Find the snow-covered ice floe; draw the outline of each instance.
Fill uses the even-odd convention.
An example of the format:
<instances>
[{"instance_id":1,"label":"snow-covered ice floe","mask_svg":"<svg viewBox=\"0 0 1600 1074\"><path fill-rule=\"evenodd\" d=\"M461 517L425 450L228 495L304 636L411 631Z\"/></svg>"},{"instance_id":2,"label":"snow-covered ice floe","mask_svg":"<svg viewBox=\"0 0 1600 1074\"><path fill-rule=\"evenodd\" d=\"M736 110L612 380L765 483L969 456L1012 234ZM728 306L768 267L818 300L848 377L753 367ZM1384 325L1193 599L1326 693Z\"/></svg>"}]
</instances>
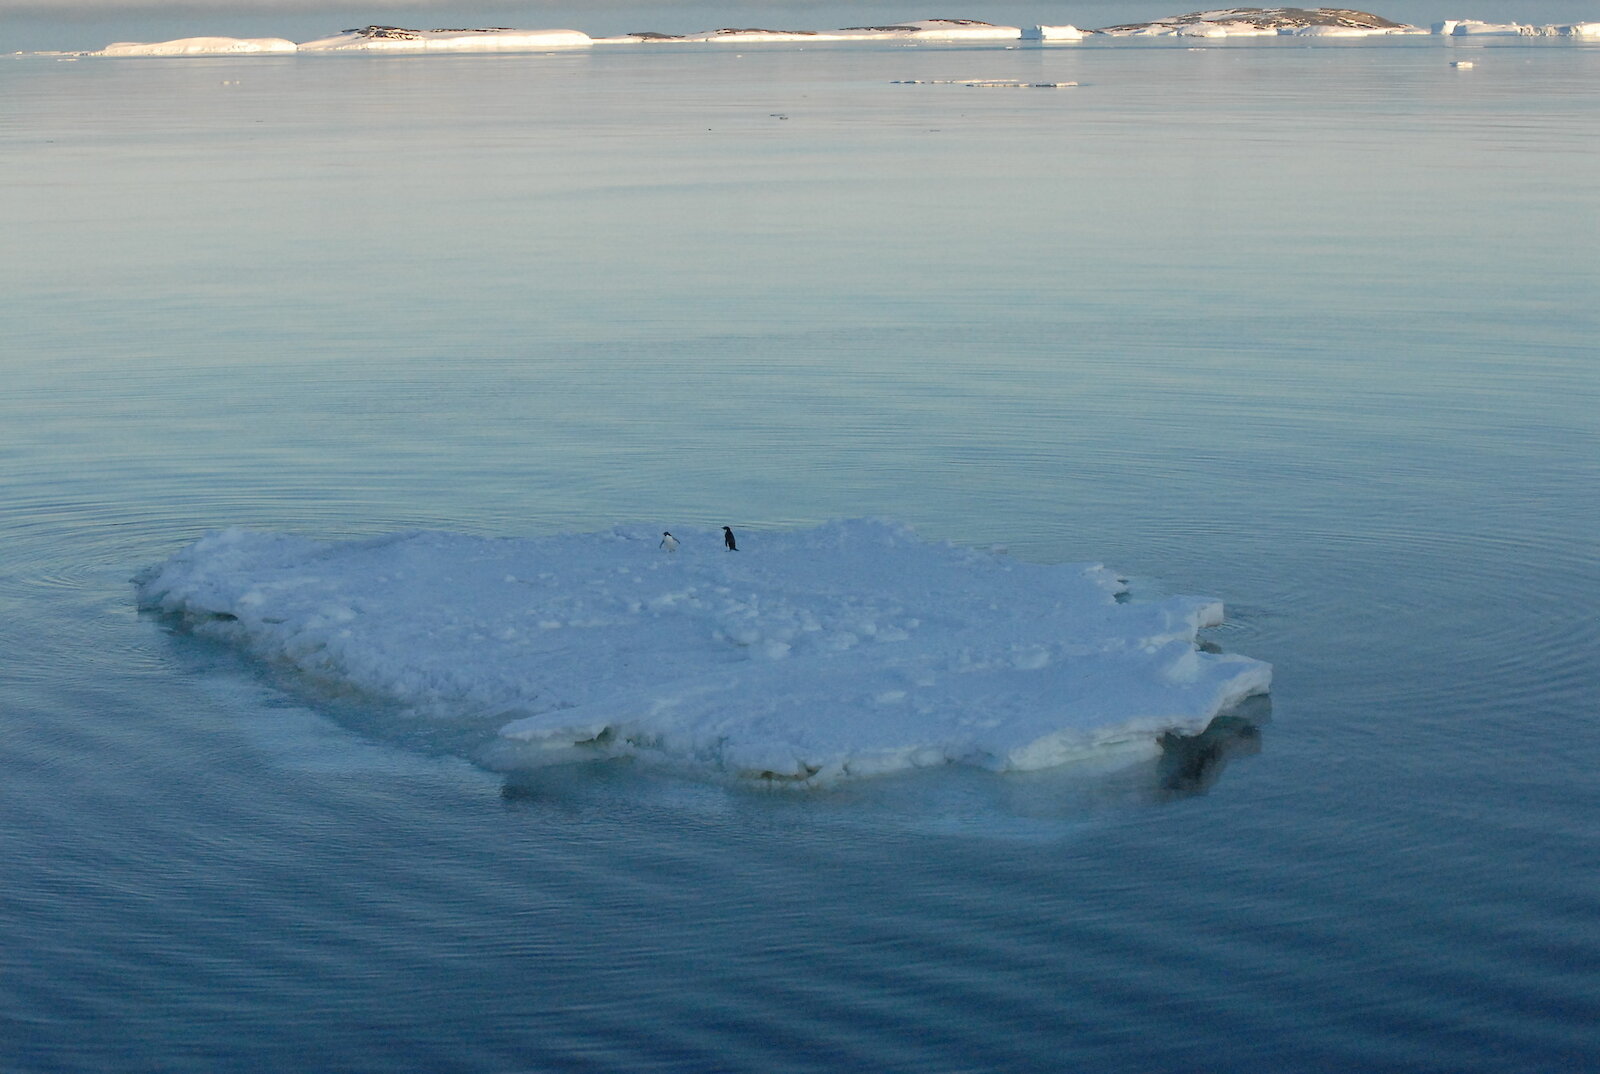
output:
<instances>
[{"instance_id":1,"label":"snow-covered ice floe","mask_svg":"<svg viewBox=\"0 0 1600 1074\"><path fill-rule=\"evenodd\" d=\"M1024 34L1020 27L996 25L977 20L951 19L926 19L888 25L852 27L830 30L777 30L758 28L726 28L690 34L669 34L654 32L641 32L596 39L599 43L716 42L736 44L799 42L908 41L944 42L951 41L1019 40Z\"/></svg>"},{"instance_id":2,"label":"snow-covered ice floe","mask_svg":"<svg viewBox=\"0 0 1600 1074\"><path fill-rule=\"evenodd\" d=\"M206 36L186 38L153 43L119 42L108 45L92 55L112 57L147 57L213 55L270 54L291 53L297 51L297 45L290 40L279 38L262 38L248 39Z\"/></svg>"},{"instance_id":3,"label":"snow-covered ice floe","mask_svg":"<svg viewBox=\"0 0 1600 1074\"><path fill-rule=\"evenodd\" d=\"M305 52L377 51L382 52L462 52L542 50L548 48L586 47L594 43L587 34L570 29L523 30L504 28L416 30L398 27L373 25L362 28L349 30L337 35L299 44L299 50Z\"/></svg>"},{"instance_id":4,"label":"snow-covered ice floe","mask_svg":"<svg viewBox=\"0 0 1600 1074\"><path fill-rule=\"evenodd\" d=\"M654 527L515 540L421 532L346 543L235 529L212 532L136 578L140 607L177 618L188 629L307 675L426 715L485 727L486 763L506 769L625 755L705 775L808 785L957 762L994 770L1039 769L1125 746L1155 754L1162 734L1200 732L1213 717L1270 687L1270 666L1252 658L1201 650L1196 634L1222 621L1222 603L1202 596L1123 602L1124 582L1099 564L1034 565L999 554L921 540L906 527L874 521L844 521L791 532L744 532L737 552L723 550L721 533L675 528L680 547L666 552Z\"/></svg>"}]
</instances>

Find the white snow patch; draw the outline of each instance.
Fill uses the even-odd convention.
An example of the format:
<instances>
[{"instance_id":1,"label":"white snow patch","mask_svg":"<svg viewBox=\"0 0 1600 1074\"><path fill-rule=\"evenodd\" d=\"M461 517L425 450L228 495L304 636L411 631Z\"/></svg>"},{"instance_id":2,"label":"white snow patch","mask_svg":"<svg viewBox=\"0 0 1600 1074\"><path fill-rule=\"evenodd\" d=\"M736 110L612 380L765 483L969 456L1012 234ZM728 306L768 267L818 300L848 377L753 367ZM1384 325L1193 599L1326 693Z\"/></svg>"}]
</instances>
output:
<instances>
[{"instance_id":1,"label":"white snow patch","mask_svg":"<svg viewBox=\"0 0 1600 1074\"><path fill-rule=\"evenodd\" d=\"M236 529L211 532L136 579L140 606L181 618L188 627L315 678L392 701L420 713L500 731L494 764L507 768L625 754L706 774L808 784L953 762L997 770L1042 768L1134 742L1154 753L1162 732L1198 732L1217 714L1270 686L1270 666L1248 657L1200 651L1196 633L1222 620L1221 602L1197 596L1121 603L1118 576L1097 564L1039 565L917 538L908 528L880 522L848 520L792 532L741 531L741 552L723 551L720 532L673 526L683 544L674 557L658 553L659 525L527 539L489 539L429 532L342 543Z\"/></svg>"},{"instance_id":2,"label":"white snow patch","mask_svg":"<svg viewBox=\"0 0 1600 1074\"><path fill-rule=\"evenodd\" d=\"M208 36L187 38L152 43L130 42L116 42L91 55L111 57L152 57L206 55L277 54L294 52L298 49L294 42L279 38L262 38L248 39Z\"/></svg>"},{"instance_id":3,"label":"white snow patch","mask_svg":"<svg viewBox=\"0 0 1600 1074\"><path fill-rule=\"evenodd\" d=\"M1022 37L1027 40L1050 41L1081 41L1087 36L1085 32L1072 25L1049 26L1045 25L1035 25L1029 28L1025 28Z\"/></svg>"},{"instance_id":4,"label":"white snow patch","mask_svg":"<svg viewBox=\"0 0 1600 1074\"><path fill-rule=\"evenodd\" d=\"M540 50L548 48L587 47L594 40L580 31L564 29L524 30L505 28L413 30L394 27L370 26L299 44L299 50L304 52L355 51L399 52L495 52Z\"/></svg>"}]
</instances>

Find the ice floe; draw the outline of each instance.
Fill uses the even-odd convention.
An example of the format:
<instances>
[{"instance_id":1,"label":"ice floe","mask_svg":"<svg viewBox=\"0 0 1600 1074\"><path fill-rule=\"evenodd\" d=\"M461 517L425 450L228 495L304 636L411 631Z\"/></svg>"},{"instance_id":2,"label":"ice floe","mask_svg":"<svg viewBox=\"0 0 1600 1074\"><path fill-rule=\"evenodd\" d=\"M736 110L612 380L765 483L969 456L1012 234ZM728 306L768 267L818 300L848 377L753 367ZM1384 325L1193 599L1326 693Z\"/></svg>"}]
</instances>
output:
<instances>
[{"instance_id":1,"label":"ice floe","mask_svg":"<svg viewBox=\"0 0 1600 1074\"><path fill-rule=\"evenodd\" d=\"M262 38L248 39L208 36L187 38L151 43L119 42L108 45L96 54L111 57L217 55L231 55L265 53L292 53L299 49L295 42L280 38Z\"/></svg>"},{"instance_id":2,"label":"ice floe","mask_svg":"<svg viewBox=\"0 0 1600 1074\"><path fill-rule=\"evenodd\" d=\"M306 677L460 726L482 727L486 762L507 769L623 755L711 776L807 785L952 762L996 770L1044 768L1118 747L1155 752L1164 733L1199 733L1216 715L1270 687L1268 664L1200 646L1197 632L1222 621L1222 603L1202 596L1125 602L1118 576L1097 564L1036 565L1001 554L921 540L906 527L849 520L785 533L741 529L740 551L725 551L720 532L674 525L677 553L662 551L659 525L520 540L421 532L347 543L233 529L212 532L136 578L140 606Z\"/></svg>"}]
</instances>

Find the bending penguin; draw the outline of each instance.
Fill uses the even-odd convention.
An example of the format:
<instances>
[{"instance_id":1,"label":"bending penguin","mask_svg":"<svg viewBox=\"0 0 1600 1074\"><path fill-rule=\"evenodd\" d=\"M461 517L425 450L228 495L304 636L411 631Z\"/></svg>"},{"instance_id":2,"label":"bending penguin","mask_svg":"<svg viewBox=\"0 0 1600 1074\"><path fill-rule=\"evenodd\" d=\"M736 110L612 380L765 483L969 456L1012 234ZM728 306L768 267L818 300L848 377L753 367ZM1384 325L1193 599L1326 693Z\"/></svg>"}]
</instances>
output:
<instances>
[{"instance_id":1,"label":"bending penguin","mask_svg":"<svg viewBox=\"0 0 1600 1074\"><path fill-rule=\"evenodd\" d=\"M677 550L679 542L669 531L663 531L662 538L659 547L664 550L670 553Z\"/></svg>"},{"instance_id":2,"label":"bending penguin","mask_svg":"<svg viewBox=\"0 0 1600 1074\"><path fill-rule=\"evenodd\" d=\"M730 527L724 525L722 528L724 535L724 541L726 549L732 551L738 551L734 535Z\"/></svg>"}]
</instances>

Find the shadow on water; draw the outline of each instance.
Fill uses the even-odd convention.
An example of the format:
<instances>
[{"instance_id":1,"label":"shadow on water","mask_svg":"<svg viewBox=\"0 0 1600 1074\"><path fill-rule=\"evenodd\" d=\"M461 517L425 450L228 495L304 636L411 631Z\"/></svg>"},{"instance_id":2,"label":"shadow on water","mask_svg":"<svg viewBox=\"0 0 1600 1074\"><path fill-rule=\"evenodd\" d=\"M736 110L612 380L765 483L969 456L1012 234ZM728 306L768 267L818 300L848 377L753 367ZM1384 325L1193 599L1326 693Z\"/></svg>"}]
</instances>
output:
<instances>
[{"instance_id":1,"label":"shadow on water","mask_svg":"<svg viewBox=\"0 0 1600 1074\"><path fill-rule=\"evenodd\" d=\"M1261 727L1270 722L1271 712L1270 696L1262 695L1247 699L1229 713L1215 717L1203 731L1196 735L1164 734L1158 739L1162 752L1158 765L1159 791L1157 798L1167 800L1205 794L1217 781L1231 759L1259 754L1261 747Z\"/></svg>"},{"instance_id":2,"label":"shadow on water","mask_svg":"<svg viewBox=\"0 0 1600 1074\"><path fill-rule=\"evenodd\" d=\"M503 770L500 796L507 809L570 819L623 809L662 809L703 818L735 812L750 824L764 817L778 829L820 822L843 829L861 826L935 835L1052 840L1106 816L1152 808L1211 791L1231 760L1261 752L1261 727L1270 721L1270 699L1259 696L1214 719L1201 733L1162 735L1157 752L1135 744L1048 769L1003 773L953 764L819 786L774 786L763 783L698 779L639 757L615 757Z\"/></svg>"}]
</instances>

